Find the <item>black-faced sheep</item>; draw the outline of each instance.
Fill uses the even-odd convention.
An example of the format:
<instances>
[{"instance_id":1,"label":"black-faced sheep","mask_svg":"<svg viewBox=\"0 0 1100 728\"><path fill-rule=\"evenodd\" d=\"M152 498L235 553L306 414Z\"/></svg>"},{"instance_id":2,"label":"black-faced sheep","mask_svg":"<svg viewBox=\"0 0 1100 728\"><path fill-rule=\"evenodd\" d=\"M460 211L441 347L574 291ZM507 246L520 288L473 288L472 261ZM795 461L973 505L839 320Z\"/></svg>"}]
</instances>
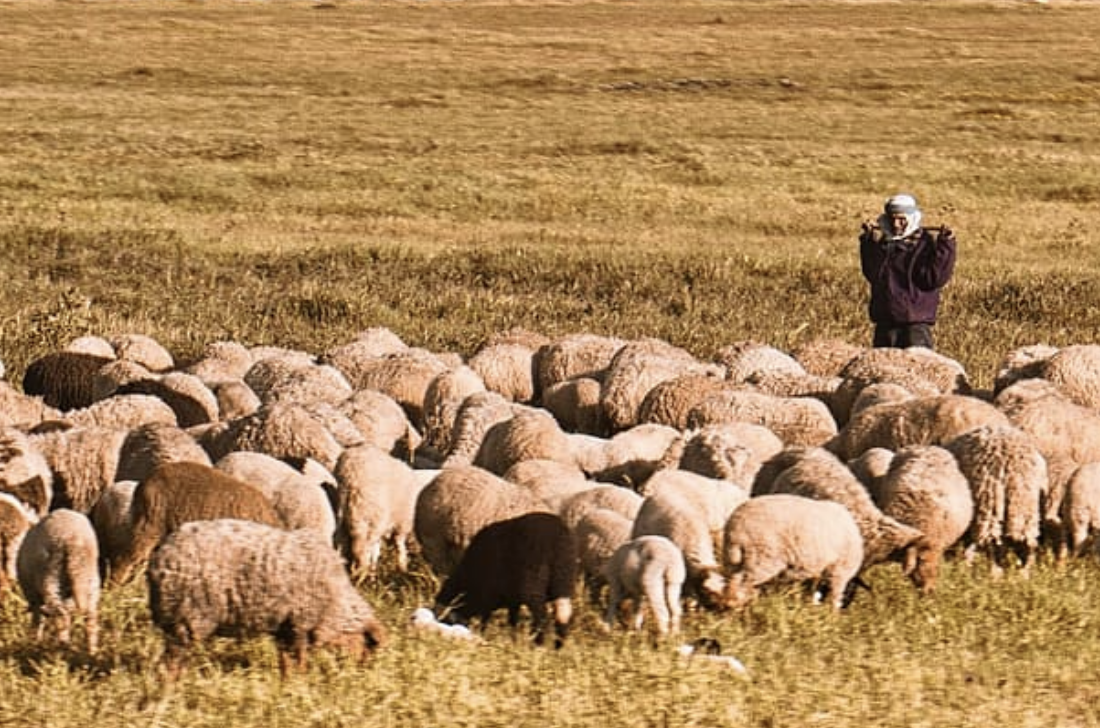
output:
<instances>
[{"instance_id":1,"label":"black-faced sheep","mask_svg":"<svg viewBox=\"0 0 1100 728\"><path fill-rule=\"evenodd\" d=\"M453 573L446 579L436 597L437 611L443 613L447 620L465 623L476 618L483 629L496 610L507 609L509 625L514 629L519 623L521 607L526 607L530 613L535 644L543 644L549 608L552 612L556 648L561 647L566 637L572 616L572 597L576 578L577 558L572 534L558 516L545 513L530 513L488 525L476 534Z\"/></svg>"},{"instance_id":2,"label":"black-faced sheep","mask_svg":"<svg viewBox=\"0 0 1100 728\"><path fill-rule=\"evenodd\" d=\"M98 607L101 587L97 537L86 515L67 509L59 509L50 512L27 532L17 554L17 569L18 579L32 616L32 627L38 640L42 640L48 624L60 644L68 645L73 615L83 616L87 652L94 655L98 645Z\"/></svg>"},{"instance_id":3,"label":"black-faced sheep","mask_svg":"<svg viewBox=\"0 0 1100 728\"><path fill-rule=\"evenodd\" d=\"M183 667L189 647L216 634L244 637L271 634L278 645L281 671L286 674L292 666L305 669L309 649L331 646L360 659L383 644L386 632L369 605L355 589L335 549L310 530L286 531L250 521L223 519L186 524L165 539L153 553L146 573L152 621L163 631L166 643L166 662L171 676Z\"/></svg>"},{"instance_id":4,"label":"black-faced sheep","mask_svg":"<svg viewBox=\"0 0 1100 728\"><path fill-rule=\"evenodd\" d=\"M111 567L111 583L125 583L136 566L145 560L161 540L184 524L193 521L232 518L252 521L282 528L282 522L271 503L259 489L230 476L212 467L190 462L164 463L135 488L131 506L132 539L129 547Z\"/></svg>"}]
</instances>

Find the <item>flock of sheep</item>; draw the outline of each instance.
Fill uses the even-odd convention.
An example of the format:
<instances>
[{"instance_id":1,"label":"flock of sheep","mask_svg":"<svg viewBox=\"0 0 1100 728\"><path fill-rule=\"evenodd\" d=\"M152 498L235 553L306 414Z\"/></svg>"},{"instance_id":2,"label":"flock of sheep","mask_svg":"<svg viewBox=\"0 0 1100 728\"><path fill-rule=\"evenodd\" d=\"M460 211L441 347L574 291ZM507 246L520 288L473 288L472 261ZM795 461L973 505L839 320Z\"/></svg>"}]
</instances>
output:
<instances>
[{"instance_id":1,"label":"flock of sheep","mask_svg":"<svg viewBox=\"0 0 1100 728\"><path fill-rule=\"evenodd\" d=\"M679 632L685 600L707 609L741 608L771 582L797 580L811 585L815 599L845 607L871 565L896 561L920 591L932 592L945 554L983 554L998 573L1011 565L1025 573L1042 547L1062 558L1083 553L1100 521L1100 346L1028 347L1006 353L990 391L975 391L960 363L927 349L869 349L834 340L815 340L789 352L748 340L725 346L706 361L662 340L576 334L553 338L518 329L495 336L468 358L411 347L387 329L371 329L321 354L219 341L186 365L148 336L82 337L28 365L19 390L0 380L0 594L20 588L37 634L68 642L74 615L82 616L88 651L98 649L97 608L101 590L145 574L152 620L164 633L168 668L182 668L190 646L214 634L275 636L283 669L305 665L309 650L327 644L363 656L386 642L387 631L354 585L353 578L380 579L384 549L392 549L394 569L405 571L414 548L442 583L432 612L418 609L413 624L476 639L458 624L483 624L502 608L514 627L526 608L538 642L552 620L557 646L566 638L578 586L602 606L606 629L649 627L661 636Z\"/></svg>"}]
</instances>

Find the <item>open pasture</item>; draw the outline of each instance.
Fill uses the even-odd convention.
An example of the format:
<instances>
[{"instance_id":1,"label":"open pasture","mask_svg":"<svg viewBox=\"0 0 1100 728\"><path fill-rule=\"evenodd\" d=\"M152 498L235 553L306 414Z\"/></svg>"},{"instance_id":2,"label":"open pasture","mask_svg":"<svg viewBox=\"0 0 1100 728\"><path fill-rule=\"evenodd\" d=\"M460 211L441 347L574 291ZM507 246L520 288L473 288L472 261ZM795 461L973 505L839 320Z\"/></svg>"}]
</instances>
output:
<instances>
[{"instance_id":1,"label":"open pasture","mask_svg":"<svg viewBox=\"0 0 1100 728\"><path fill-rule=\"evenodd\" d=\"M489 335L519 326L554 337L573 332L660 338L706 359L725 344L752 339L787 350L816 337L869 341L855 235L889 193L913 191L933 224L948 223L960 239L960 260L936 329L938 350L962 363L977 386L990 387L1001 357L1021 345L1094 343L1100 330L1100 245L1099 4L1083 0L922 2L753 0L297 2L131 2L0 0L0 362L16 387L28 363L81 335L138 332L151 335L184 362L218 339L323 351L372 326L388 327L412 345L469 356ZM806 604L793 592L770 593L743 615L686 614L684 639L712 636L749 668L749 679L679 660L670 647L595 628L601 610L582 604L571 640L561 652L533 649L493 627L484 646L445 642L403 627L412 610L429 600L438 582L423 565L362 588L394 635L390 646L362 669L322 656L306 676L280 683L274 649L267 641L214 643L180 684L166 689L154 670L161 651L139 583L104 592L99 655L91 659L40 648L30 640L22 600L10 596L0 608L0 724L17 726L592 725L653 726L1099 726L1100 570L1090 558L1057 568L1045 557L1028 580L949 560L934 595L922 599L894 566L875 567L872 586L841 616Z\"/></svg>"}]
</instances>

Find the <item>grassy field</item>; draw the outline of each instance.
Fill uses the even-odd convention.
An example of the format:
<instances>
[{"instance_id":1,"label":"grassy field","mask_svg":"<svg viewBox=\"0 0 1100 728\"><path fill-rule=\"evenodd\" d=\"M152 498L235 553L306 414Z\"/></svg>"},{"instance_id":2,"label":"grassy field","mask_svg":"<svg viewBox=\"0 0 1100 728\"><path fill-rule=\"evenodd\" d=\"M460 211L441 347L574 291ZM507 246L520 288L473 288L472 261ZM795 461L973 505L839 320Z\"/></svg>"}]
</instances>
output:
<instances>
[{"instance_id":1,"label":"grassy field","mask_svg":"<svg viewBox=\"0 0 1100 728\"><path fill-rule=\"evenodd\" d=\"M725 344L752 338L787 349L820 335L867 344L866 293L856 258L856 233L890 193L914 192L932 224L948 223L960 239L960 260L936 329L938 350L963 362L976 385L989 386L1001 357L1019 345L1093 343L1100 333L1100 124L1099 4L1093 2L754 0L302 2L0 0L0 360L16 386L28 361L82 334L147 333L185 361L213 339L273 343L319 352L371 326L388 326L411 344L470 355L489 334L517 326L553 335L582 331L663 338L705 358ZM684 637L713 635L749 667L749 680L690 664L640 638L599 634L586 607L573 640L561 653L534 650L494 631L487 646L456 645L410 634L401 626L411 609L431 597L435 580L424 571L365 587L394 632L390 648L364 669L322 656L308 675L280 683L269 643L216 643L178 686L164 687L154 671L160 648L137 585L106 593L107 647L93 660L41 649L28 640L21 600L11 596L0 609L0 725L469 726L1097 726L1100 575L1091 561L992 582L983 568L949 563L939 594L920 600L891 567L870 574L874 588L841 617L802 604L792 593L773 594L743 616L694 614Z\"/></svg>"}]
</instances>

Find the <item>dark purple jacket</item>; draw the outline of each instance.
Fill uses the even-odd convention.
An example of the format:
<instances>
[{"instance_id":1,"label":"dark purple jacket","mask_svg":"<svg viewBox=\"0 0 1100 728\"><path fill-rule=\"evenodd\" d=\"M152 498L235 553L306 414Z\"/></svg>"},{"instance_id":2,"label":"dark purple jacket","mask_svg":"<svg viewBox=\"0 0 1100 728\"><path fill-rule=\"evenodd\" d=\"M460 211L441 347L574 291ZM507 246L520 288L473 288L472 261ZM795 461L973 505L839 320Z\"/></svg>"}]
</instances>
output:
<instances>
[{"instance_id":1,"label":"dark purple jacket","mask_svg":"<svg viewBox=\"0 0 1100 728\"><path fill-rule=\"evenodd\" d=\"M929 324L935 323L941 288L947 284L953 274L956 258L956 241L952 232L945 227L937 235L923 228L907 241L899 243L887 243L878 230L866 230L860 237L860 250L862 273L870 284L869 314L873 323L891 325L920 323Z\"/></svg>"}]
</instances>

